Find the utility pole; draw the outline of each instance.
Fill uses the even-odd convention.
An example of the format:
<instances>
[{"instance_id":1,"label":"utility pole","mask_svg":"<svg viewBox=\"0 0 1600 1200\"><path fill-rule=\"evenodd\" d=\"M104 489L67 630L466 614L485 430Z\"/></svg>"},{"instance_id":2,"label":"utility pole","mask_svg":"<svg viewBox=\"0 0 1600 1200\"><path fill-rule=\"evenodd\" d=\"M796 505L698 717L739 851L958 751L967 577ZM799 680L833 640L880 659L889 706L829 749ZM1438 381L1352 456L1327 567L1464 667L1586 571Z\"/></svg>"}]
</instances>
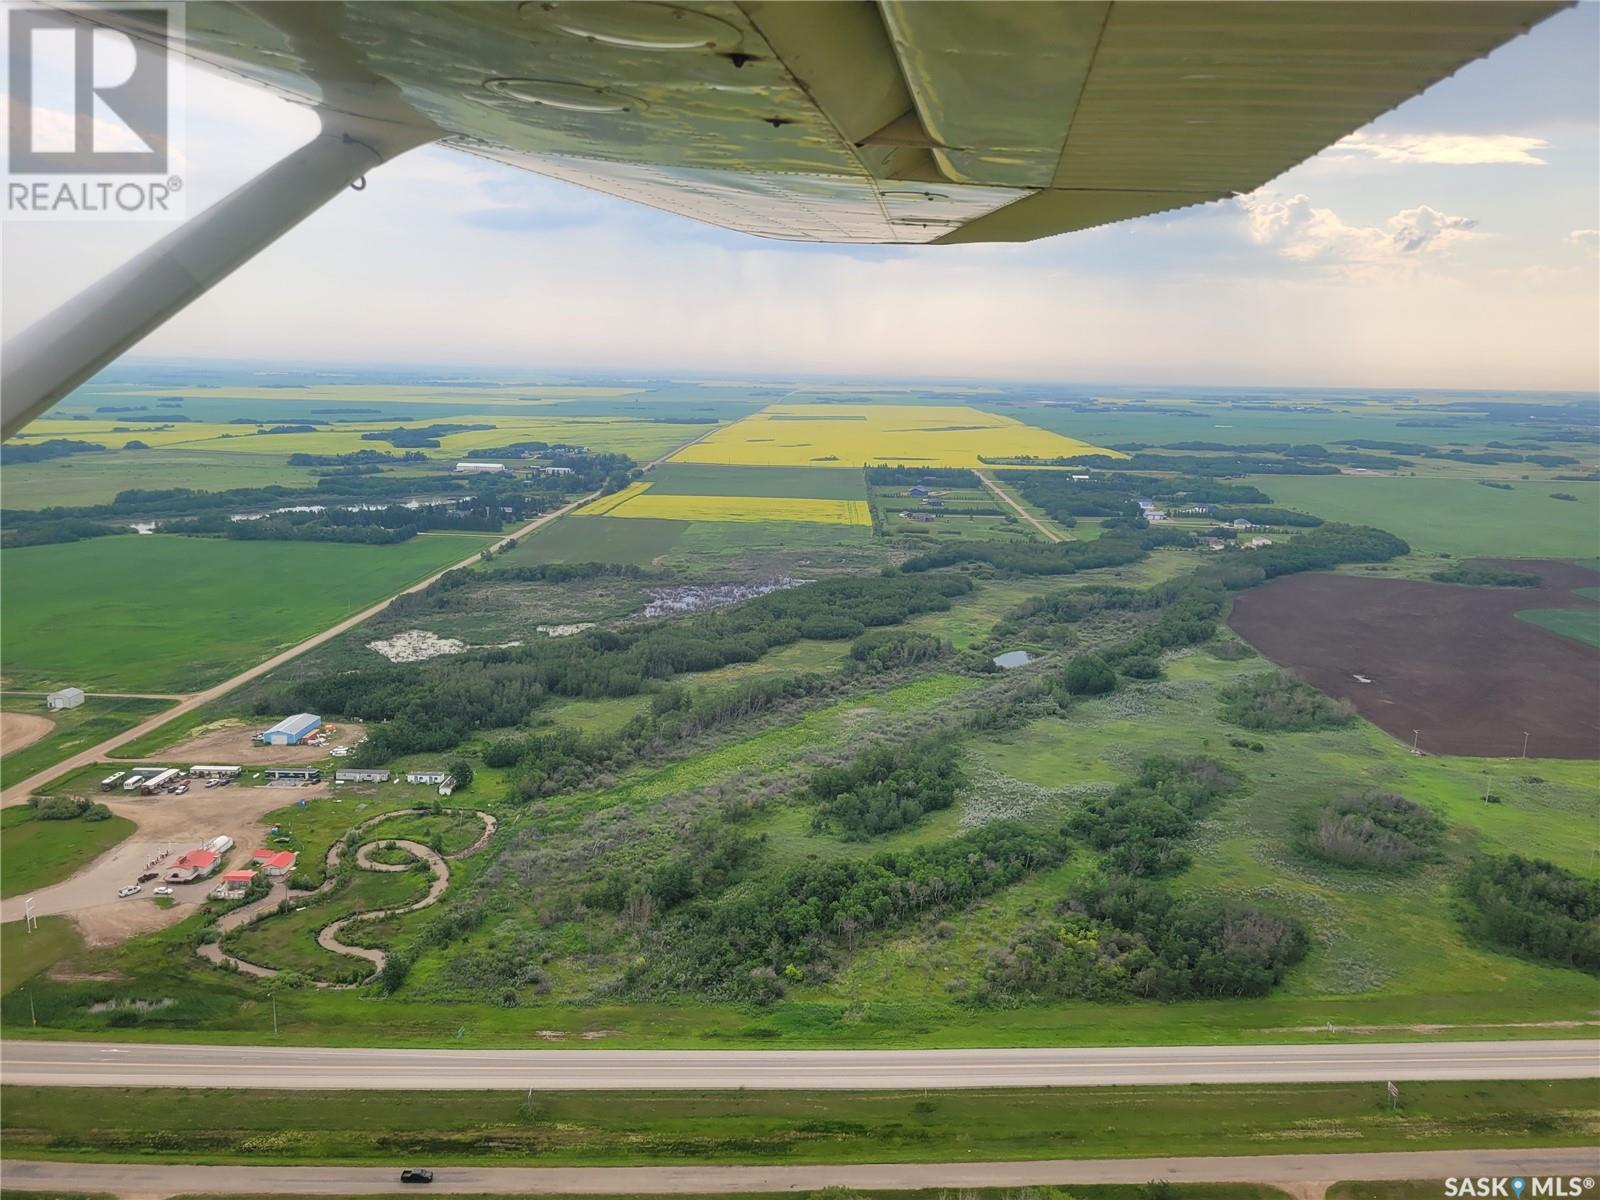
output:
<instances>
[{"instance_id":1,"label":"utility pole","mask_svg":"<svg viewBox=\"0 0 1600 1200\"><path fill-rule=\"evenodd\" d=\"M1525 731L1524 736L1524 740L1521 757L1526 759L1527 755L1529 740L1529 732Z\"/></svg>"},{"instance_id":2,"label":"utility pole","mask_svg":"<svg viewBox=\"0 0 1600 1200\"><path fill-rule=\"evenodd\" d=\"M31 988L28 991L31 1024L36 1027L37 1025L37 1018L34 1003L34 999Z\"/></svg>"},{"instance_id":3,"label":"utility pole","mask_svg":"<svg viewBox=\"0 0 1600 1200\"><path fill-rule=\"evenodd\" d=\"M274 991L271 998L272 1002L273 1030L273 1035L276 1039L279 1033L278 1024L278 1018L276 1002L276 995Z\"/></svg>"},{"instance_id":4,"label":"utility pole","mask_svg":"<svg viewBox=\"0 0 1600 1200\"><path fill-rule=\"evenodd\" d=\"M1413 743L1411 749L1411 753L1415 755L1419 754L1418 743L1420 736L1420 730L1414 730Z\"/></svg>"}]
</instances>

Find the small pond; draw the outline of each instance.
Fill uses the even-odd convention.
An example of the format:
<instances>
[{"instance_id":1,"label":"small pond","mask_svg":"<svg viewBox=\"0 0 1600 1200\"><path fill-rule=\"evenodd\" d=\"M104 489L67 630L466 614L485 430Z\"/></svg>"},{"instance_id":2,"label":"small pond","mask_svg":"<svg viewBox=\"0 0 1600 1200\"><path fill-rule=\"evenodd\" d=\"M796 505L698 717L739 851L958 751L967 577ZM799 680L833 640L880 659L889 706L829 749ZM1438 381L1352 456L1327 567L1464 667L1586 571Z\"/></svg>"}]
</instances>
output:
<instances>
[{"instance_id":1,"label":"small pond","mask_svg":"<svg viewBox=\"0 0 1600 1200\"><path fill-rule=\"evenodd\" d=\"M1034 661L1034 656L1023 650L1014 650L996 656L993 660L994 664L1003 669L1012 669L1026 665Z\"/></svg>"}]
</instances>

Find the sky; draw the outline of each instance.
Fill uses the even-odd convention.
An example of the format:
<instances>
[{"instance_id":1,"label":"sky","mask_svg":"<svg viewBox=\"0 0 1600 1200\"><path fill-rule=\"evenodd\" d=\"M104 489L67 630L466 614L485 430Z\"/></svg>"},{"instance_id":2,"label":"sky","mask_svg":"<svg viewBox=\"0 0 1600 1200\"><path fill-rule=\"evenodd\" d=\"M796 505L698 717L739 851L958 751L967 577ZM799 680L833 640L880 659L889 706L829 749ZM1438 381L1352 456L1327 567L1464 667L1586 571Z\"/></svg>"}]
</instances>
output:
<instances>
[{"instance_id":1,"label":"sky","mask_svg":"<svg viewBox=\"0 0 1600 1200\"><path fill-rule=\"evenodd\" d=\"M344 193L135 348L135 356L630 373L824 375L1163 384L1596 390L1600 376L1600 2L1562 13L1249 196L1027 244L905 248L800 245L742 236L435 147L415 151L373 172L365 191ZM311 114L245 86L185 67L187 204L193 214L312 136ZM5 223L0 318L9 336L166 232L159 223Z\"/></svg>"}]
</instances>

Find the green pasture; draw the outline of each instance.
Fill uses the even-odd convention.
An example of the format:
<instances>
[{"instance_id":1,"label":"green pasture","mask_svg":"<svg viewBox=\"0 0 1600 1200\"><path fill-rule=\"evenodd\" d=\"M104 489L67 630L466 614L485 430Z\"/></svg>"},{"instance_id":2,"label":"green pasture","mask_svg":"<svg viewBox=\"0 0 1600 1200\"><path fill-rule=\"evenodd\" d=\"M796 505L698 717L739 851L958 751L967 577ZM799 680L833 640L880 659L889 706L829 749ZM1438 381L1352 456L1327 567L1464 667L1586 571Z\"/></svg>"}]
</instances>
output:
<instances>
[{"instance_id":1,"label":"green pasture","mask_svg":"<svg viewBox=\"0 0 1600 1200\"><path fill-rule=\"evenodd\" d=\"M21 712L48 716L56 727L36 742L0 759L0 782L8 783L26 778L131 727L171 706L173 702L167 700L90 695L80 707L46 713L42 696L9 693L0 698L0 712Z\"/></svg>"},{"instance_id":2,"label":"green pasture","mask_svg":"<svg viewBox=\"0 0 1600 1200\"><path fill-rule=\"evenodd\" d=\"M210 491L273 486L311 486L316 480L310 468L287 466L287 452L231 453L178 448L154 447L145 451L114 450L99 454L82 454L36 463L7 465L0 481L0 505L12 509L39 509L58 506L74 507L110 503L119 492L132 489L153 490L181 487ZM125 436L136 440L136 432Z\"/></svg>"},{"instance_id":3,"label":"green pasture","mask_svg":"<svg viewBox=\"0 0 1600 1200\"><path fill-rule=\"evenodd\" d=\"M502 566L594 561L648 566L669 553L687 528L688 522L642 518L625 518L602 516L568 516L545 526L535 533L522 539L515 548L499 555L495 564Z\"/></svg>"},{"instance_id":4,"label":"green pasture","mask_svg":"<svg viewBox=\"0 0 1600 1200\"><path fill-rule=\"evenodd\" d=\"M1327 519L1380 527L1405 538L1417 550L1467 557L1575 558L1594 555L1600 544L1600 483L1512 482L1510 491L1485 486L1470 479L1338 475L1334 476L1253 476L1246 479L1271 496L1277 504L1309 512ZM1579 504L1552 500L1551 490L1565 490L1581 497Z\"/></svg>"},{"instance_id":5,"label":"green pasture","mask_svg":"<svg viewBox=\"0 0 1600 1200\"><path fill-rule=\"evenodd\" d=\"M1245 1154L1318 1152L1564 1146L1583 1142L1600 1113L1590 1081L1406 1083L1400 1108L1390 1111L1378 1083L1351 1084L856 1092L715 1091L656 1094L633 1092L333 1092L215 1089L84 1089L5 1086L0 1124L6 1157L115 1161L262 1164L359 1164L394 1161L397 1151L425 1145L429 1165L490 1165L535 1160L544 1165L727 1163L918 1162Z\"/></svg>"},{"instance_id":6,"label":"green pasture","mask_svg":"<svg viewBox=\"0 0 1600 1200\"><path fill-rule=\"evenodd\" d=\"M1600 606L1588 609L1536 609L1520 611L1515 614L1517 619L1529 622L1564 637L1600 647Z\"/></svg>"},{"instance_id":7,"label":"green pasture","mask_svg":"<svg viewBox=\"0 0 1600 1200\"><path fill-rule=\"evenodd\" d=\"M425 871L382 872L353 868L342 883L328 895L311 900L287 914L271 916L255 921L225 938L225 948L245 960L263 966L295 971L315 978L336 980L348 972L363 978L372 968L365 960L323 949L316 941L316 933L329 922L359 912L399 907L412 903L424 896L433 876ZM352 936L350 945L360 940Z\"/></svg>"},{"instance_id":8,"label":"green pasture","mask_svg":"<svg viewBox=\"0 0 1600 1200\"><path fill-rule=\"evenodd\" d=\"M9 685L15 688L48 688L70 683L88 689L181 693L200 689L320 631L348 615L472 553L488 536L426 534L389 546L237 541L154 535L4 550L0 591L6 617L0 640Z\"/></svg>"},{"instance_id":9,"label":"green pasture","mask_svg":"<svg viewBox=\"0 0 1600 1200\"><path fill-rule=\"evenodd\" d=\"M63 916L46 916L38 919L33 930L29 932L21 919L0 925L0 992L8 993L58 962L83 948L82 938L70 920Z\"/></svg>"},{"instance_id":10,"label":"green pasture","mask_svg":"<svg viewBox=\"0 0 1600 1200\"><path fill-rule=\"evenodd\" d=\"M0 895L8 897L26 894L63 880L130 835L136 827L132 821L116 815L100 821L87 821L82 816L68 820L39 820L28 806L20 805L0 809Z\"/></svg>"}]
</instances>

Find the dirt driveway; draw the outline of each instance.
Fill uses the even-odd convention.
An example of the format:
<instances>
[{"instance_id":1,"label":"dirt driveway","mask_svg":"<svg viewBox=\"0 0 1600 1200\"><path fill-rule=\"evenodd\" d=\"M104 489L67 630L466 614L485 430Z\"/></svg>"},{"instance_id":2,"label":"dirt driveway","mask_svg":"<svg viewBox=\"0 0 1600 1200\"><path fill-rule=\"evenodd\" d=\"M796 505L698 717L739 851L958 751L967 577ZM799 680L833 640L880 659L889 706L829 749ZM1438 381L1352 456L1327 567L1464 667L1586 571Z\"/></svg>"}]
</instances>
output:
<instances>
[{"instance_id":1,"label":"dirt driveway","mask_svg":"<svg viewBox=\"0 0 1600 1200\"><path fill-rule=\"evenodd\" d=\"M215 879L186 885L174 885L174 905L164 909L155 905L152 890L160 881L148 881L139 895L120 900L115 894L167 854L192 849L217 836L230 836L235 844L222 869L244 865L264 833L263 814L300 800L327 795L327 784L312 788L234 786L212 789L197 787L187 794L119 799L98 796L117 814L133 820L139 828L131 835L69 879L33 893L35 915L70 915L91 945L115 944L137 933L172 925L191 913L215 885ZM24 895L0 901L0 922L22 918Z\"/></svg>"},{"instance_id":2,"label":"dirt driveway","mask_svg":"<svg viewBox=\"0 0 1600 1200\"><path fill-rule=\"evenodd\" d=\"M250 738L267 724L231 720L204 727L194 735L169 749L150 757L149 761L186 767L197 765L296 765L318 762L329 758L329 750L338 745L352 745L365 734L364 726L352 723L340 723L326 746L263 746L254 744Z\"/></svg>"},{"instance_id":3,"label":"dirt driveway","mask_svg":"<svg viewBox=\"0 0 1600 1200\"><path fill-rule=\"evenodd\" d=\"M12 712L0 713L0 755L8 755L37 741L53 730L55 726L53 721L41 715Z\"/></svg>"}]
</instances>

